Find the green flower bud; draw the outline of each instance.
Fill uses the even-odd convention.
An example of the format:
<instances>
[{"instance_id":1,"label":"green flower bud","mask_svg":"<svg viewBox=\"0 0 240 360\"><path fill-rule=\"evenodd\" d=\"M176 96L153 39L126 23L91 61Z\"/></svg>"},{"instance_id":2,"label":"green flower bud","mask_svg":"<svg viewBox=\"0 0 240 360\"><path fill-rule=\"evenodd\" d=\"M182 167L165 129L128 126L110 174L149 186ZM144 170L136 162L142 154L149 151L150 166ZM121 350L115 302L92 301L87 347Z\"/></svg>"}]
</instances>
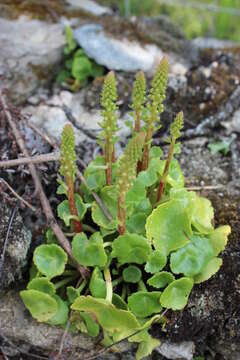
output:
<instances>
[{"instance_id":1,"label":"green flower bud","mask_svg":"<svg viewBox=\"0 0 240 360\"><path fill-rule=\"evenodd\" d=\"M182 111L181 110L176 116L173 122L170 127L170 133L173 139L174 137L175 141L177 139L181 136L181 131L183 127L184 123L184 116Z\"/></svg>"},{"instance_id":2,"label":"green flower bud","mask_svg":"<svg viewBox=\"0 0 240 360\"><path fill-rule=\"evenodd\" d=\"M62 133L61 144L60 165L61 163L60 170L60 174L66 178L67 177L71 177L74 182L76 170L76 162L75 141L75 137L73 129L71 125L67 123L64 127Z\"/></svg>"}]
</instances>

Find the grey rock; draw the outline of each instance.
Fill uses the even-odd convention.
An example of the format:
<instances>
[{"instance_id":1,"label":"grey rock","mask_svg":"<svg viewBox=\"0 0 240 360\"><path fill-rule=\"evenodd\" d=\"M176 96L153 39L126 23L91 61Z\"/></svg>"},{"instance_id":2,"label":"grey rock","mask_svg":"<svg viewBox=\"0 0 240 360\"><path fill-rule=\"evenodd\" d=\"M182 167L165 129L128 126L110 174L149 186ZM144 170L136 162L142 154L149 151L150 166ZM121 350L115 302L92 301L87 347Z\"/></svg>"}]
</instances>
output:
<instances>
[{"instance_id":1,"label":"grey rock","mask_svg":"<svg viewBox=\"0 0 240 360\"><path fill-rule=\"evenodd\" d=\"M67 0L67 3L71 5L74 8L79 9L79 8L92 14L98 16L111 13L111 9L107 7L98 4L94 1L90 0L80 0L82 1L76 0Z\"/></svg>"},{"instance_id":2,"label":"grey rock","mask_svg":"<svg viewBox=\"0 0 240 360\"><path fill-rule=\"evenodd\" d=\"M20 344L17 349L26 351L27 348L39 349L39 350L48 354L58 352L64 329L37 322L29 314L20 298L19 294L13 291L6 292L0 291L0 324L1 334L10 341L12 341L15 345ZM102 348L96 345L99 339L95 340L89 337L79 333L75 333L67 335L64 347L64 355L69 355L65 358L69 360L79 358L83 358L83 356L89 356L94 354ZM134 357L130 351L130 345L124 342L119 345L119 351L123 353L124 359L134 360ZM99 359L119 359L119 354L115 355L97 357Z\"/></svg>"},{"instance_id":3,"label":"grey rock","mask_svg":"<svg viewBox=\"0 0 240 360\"><path fill-rule=\"evenodd\" d=\"M205 48L218 49L229 48L235 46L239 46L239 43L230 41L228 40L221 40L213 38L206 38L198 37L191 41L191 43L195 46L200 49L207 49Z\"/></svg>"},{"instance_id":4,"label":"grey rock","mask_svg":"<svg viewBox=\"0 0 240 360\"><path fill-rule=\"evenodd\" d=\"M95 60L99 64L113 70L120 70L128 72L134 72L139 70L148 71L157 65L164 53L155 45L153 44L142 45L136 41L130 41L126 38L119 39L115 38L104 30L103 26L96 24L88 24L80 27L75 30L74 34L77 42L82 47L89 57Z\"/></svg>"},{"instance_id":5,"label":"grey rock","mask_svg":"<svg viewBox=\"0 0 240 360\"><path fill-rule=\"evenodd\" d=\"M75 119L81 130L75 128L76 143L77 145L87 139L91 142L91 138L86 134L90 133L95 136L100 129L99 123L101 120L101 115L99 110L88 111L84 106L84 90L74 94L68 91L61 91L60 94L53 96L43 103L37 106L26 106L23 111L24 114L31 114L30 121L51 136L58 140L60 140L63 127L69 120L67 115L64 111L64 106L71 110L71 112Z\"/></svg>"},{"instance_id":6,"label":"grey rock","mask_svg":"<svg viewBox=\"0 0 240 360\"><path fill-rule=\"evenodd\" d=\"M12 99L17 103L23 102L41 85L49 83L55 74L56 68L62 57L62 51L65 40L61 24L52 24L37 20L32 20L23 16L13 21L0 18L0 49L1 47L0 60L1 88L7 88Z\"/></svg>"},{"instance_id":7,"label":"grey rock","mask_svg":"<svg viewBox=\"0 0 240 360\"><path fill-rule=\"evenodd\" d=\"M240 133L240 110L239 108L233 115L231 119L227 121L223 121L222 124L227 130L228 135L229 134L233 132L235 132Z\"/></svg>"},{"instance_id":8,"label":"grey rock","mask_svg":"<svg viewBox=\"0 0 240 360\"><path fill-rule=\"evenodd\" d=\"M13 221L10 231L6 247L5 260L2 265L2 268L0 272L0 288L6 288L12 283L22 279L22 272L27 262L27 258L28 252L31 242L31 233L23 224L22 217L17 213ZM6 204L0 203L0 254L2 254L8 226L12 211Z\"/></svg>"},{"instance_id":9,"label":"grey rock","mask_svg":"<svg viewBox=\"0 0 240 360\"><path fill-rule=\"evenodd\" d=\"M157 350L160 354L164 356L168 359L177 359L192 360L195 352L195 346L193 342L191 341L187 341L179 343L172 343L165 341L167 342L163 342Z\"/></svg>"}]
</instances>

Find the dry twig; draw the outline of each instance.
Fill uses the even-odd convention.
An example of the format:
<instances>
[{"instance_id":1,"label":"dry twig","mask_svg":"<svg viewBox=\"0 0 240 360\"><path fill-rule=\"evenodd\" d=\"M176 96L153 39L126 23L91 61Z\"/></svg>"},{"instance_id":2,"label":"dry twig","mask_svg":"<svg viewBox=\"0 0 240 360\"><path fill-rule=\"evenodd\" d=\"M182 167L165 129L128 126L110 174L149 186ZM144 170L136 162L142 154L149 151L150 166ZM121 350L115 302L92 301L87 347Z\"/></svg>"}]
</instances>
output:
<instances>
[{"instance_id":1,"label":"dry twig","mask_svg":"<svg viewBox=\"0 0 240 360\"><path fill-rule=\"evenodd\" d=\"M4 183L7 187L17 199L27 207L31 209L34 212L36 212L36 208L33 206L19 195L15 192L15 191L4 179L0 177L0 182Z\"/></svg>"},{"instance_id":2,"label":"dry twig","mask_svg":"<svg viewBox=\"0 0 240 360\"><path fill-rule=\"evenodd\" d=\"M49 201L45 194L35 166L29 162L28 167L35 185L36 193L38 196L42 206L43 211L46 217L48 223L51 228L56 236L60 244L67 253L69 257L72 261L74 265L85 279L88 275L88 270L80 265L73 259L71 246L69 242L62 231L57 222L52 211ZM29 154L25 146L23 139L17 126L13 119L11 114L7 107L6 101L3 94L0 91L0 102L7 121L16 139L18 145L21 151L25 157L30 158Z\"/></svg>"}]
</instances>

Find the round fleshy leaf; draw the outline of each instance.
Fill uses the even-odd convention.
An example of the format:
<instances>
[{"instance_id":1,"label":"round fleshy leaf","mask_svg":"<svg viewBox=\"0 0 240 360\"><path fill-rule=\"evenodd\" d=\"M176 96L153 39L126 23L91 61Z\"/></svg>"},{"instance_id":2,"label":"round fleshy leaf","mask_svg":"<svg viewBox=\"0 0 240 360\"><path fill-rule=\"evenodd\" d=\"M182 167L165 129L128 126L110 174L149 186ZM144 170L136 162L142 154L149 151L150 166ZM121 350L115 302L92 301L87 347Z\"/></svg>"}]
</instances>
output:
<instances>
[{"instance_id":1,"label":"round fleshy leaf","mask_svg":"<svg viewBox=\"0 0 240 360\"><path fill-rule=\"evenodd\" d=\"M108 220L97 203L94 202L92 206L92 217L94 222L98 225L106 229L113 230L113 229L117 230L117 214L118 210L117 203L117 191L116 186L107 186L102 189L100 193L100 197L104 205L109 211L113 218L112 222Z\"/></svg>"},{"instance_id":2,"label":"round fleshy leaf","mask_svg":"<svg viewBox=\"0 0 240 360\"><path fill-rule=\"evenodd\" d=\"M128 307L124 300L119 295L115 293L113 293L112 302L115 307L119 309L126 310L128 310Z\"/></svg>"},{"instance_id":3,"label":"round fleshy leaf","mask_svg":"<svg viewBox=\"0 0 240 360\"><path fill-rule=\"evenodd\" d=\"M79 296L79 292L72 286L68 286L66 290L67 291L67 295L69 303L72 304L77 298Z\"/></svg>"},{"instance_id":4,"label":"round fleshy leaf","mask_svg":"<svg viewBox=\"0 0 240 360\"><path fill-rule=\"evenodd\" d=\"M52 244L48 245L41 245L35 249L33 259L34 263L40 272L44 275L50 279L63 273L65 268L65 264L67 263L67 255L63 249L59 246L55 244Z\"/></svg>"},{"instance_id":5,"label":"round fleshy leaf","mask_svg":"<svg viewBox=\"0 0 240 360\"><path fill-rule=\"evenodd\" d=\"M102 272L98 269L100 268L95 268L93 271L89 285L89 288L92 295L96 298L105 298L106 296L106 284L103 278Z\"/></svg>"},{"instance_id":6,"label":"round fleshy leaf","mask_svg":"<svg viewBox=\"0 0 240 360\"><path fill-rule=\"evenodd\" d=\"M172 251L182 247L189 242L188 237L191 233L190 219L187 212L181 205L179 201L175 200L171 200L158 206L147 219L146 227L146 231L147 237L153 243L155 248L160 251L167 255Z\"/></svg>"},{"instance_id":7,"label":"round fleshy leaf","mask_svg":"<svg viewBox=\"0 0 240 360\"><path fill-rule=\"evenodd\" d=\"M225 249L225 248L227 244L229 234L230 236L231 230L230 226L226 225L225 226L221 226L209 234L208 233L208 238L209 238L214 251L215 256L216 256Z\"/></svg>"},{"instance_id":8,"label":"round fleshy leaf","mask_svg":"<svg viewBox=\"0 0 240 360\"><path fill-rule=\"evenodd\" d=\"M184 185L184 177L179 164L177 160L173 158L170 164L169 172L166 179L167 183L169 183L172 187L177 188L182 188Z\"/></svg>"},{"instance_id":9,"label":"round fleshy leaf","mask_svg":"<svg viewBox=\"0 0 240 360\"><path fill-rule=\"evenodd\" d=\"M128 232L133 233L144 235L145 235L145 225L147 217L145 213L135 213L137 214L133 214L129 219L128 218L126 224L127 230Z\"/></svg>"},{"instance_id":10,"label":"round fleshy leaf","mask_svg":"<svg viewBox=\"0 0 240 360\"><path fill-rule=\"evenodd\" d=\"M20 295L25 305L30 312L33 318L40 322L45 322L47 321L57 313L58 306L56 301L53 297L48 294L46 294L36 290L25 290L20 292Z\"/></svg>"},{"instance_id":11,"label":"round fleshy leaf","mask_svg":"<svg viewBox=\"0 0 240 360\"><path fill-rule=\"evenodd\" d=\"M150 244L146 238L137 234L124 234L115 239L112 244L113 251L112 252L112 256L117 258L120 264L133 263L142 264L146 262L149 254L151 250Z\"/></svg>"},{"instance_id":12,"label":"round fleshy leaf","mask_svg":"<svg viewBox=\"0 0 240 360\"><path fill-rule=\"evenodd\" d=\"M71 307L73 310L80 311L84 311L94 316L102 327L108 334L110 336L114 335L117 341L121 340L132 334L135 330L141 327L136 318L131 312L124 310L118 309L107 301L103 299L97 299L90 296L80 296L74 303Z\"/></svg>"},{"instance_id":13,"label":"round fleshy leaf","mask_svg":"<svg viewBox=\"0 0 240 360\"><path fill-rule=\"evenodd\" d=\"M201 272L207 264L214 256L214 252L209 239L195 235L191 236L191 242L175 252L171 254L170 261L170 267L173 273L178 274L182 273L187 276L191 277Z\"/></svg>"},{"instance_id":14,"label":"round fleshy leaf","mask_svg":"<svg viewBox=\"0 0 240 360\"><path fill-rule=\"evenodd\" d=\"M207 234L213 231L213 228L212 221L214 217L214 213L213 208L210 201L208 199L201 197L197 196L195 201L194 204L192 215L192 225L200 232L204 234Z\"/></svg>"},{"instance_id":15,"label":"round fleshy leaf","mask_svg":"<svg viewBox=\"0 0 240 360\"><path fill-rule=\"evenodd\" d=\"M100 328L99 327L99 326L92 318L89 314L82 312L81 313L80 312L82 320L83 319L86 326L87 332L89 336L94 337L98 336Z\"/></svg>"},{"instance_id":16,"label":"round fleshy leaf","mask_svg":"<svg viewBox=\"0 0 240 360\"><path fill-rule=\"evenodd\" d=\"M217 273L220 268L222 264L222 259L218 258L214 258L209 261L209 262L205 267L201 273L196 275L194 278L194 282L198 284L199 283L203 282L209 279L216 273Z\"/></svg>"},{"instance_id":17,"label":"round fleshy leaf","mask_svg":"<svg viewBox=\"0 0 240 360\"><path fill-rule=\"evenodd\" d=\"M153 292L142 291L135 293L128 297L128 304L129 308L136 316L140 318L144 318L149 316L155 313L159 313L161 311L162 307L160 303L160 300L161 292L156 291L154 292Z\"/></svg>"},{"instance_id":18,"label":"round fleshy leaf","mask_svg":"<svg viewBox=\"0 0 240 360\"><path fill-rule=\"evenodd\" d=\"M84 266L98 266L102 267L106 264L107 260L107 256L104 249L102 236L98 233L94 233L88 240L87 236L83 233L78 233L80 234L75 235L72 242L72 252L73 256L78 262L80 264Z\"/></svg>"},{"instance_id":19,"label":"round fleshy leaf","mask_svg":"<svg viewBox=\"0 0 240 360\"><path fill-rule=\"evenodd\" d=\"M69 226L72 219L74 219L74 217L71 213L70 211L69 204L68 200L64 200L58 205L57 209L58 217L63 220L66 226ZM79 219L81 220L84 216L87 210L87 206L84 203L80 195L79 194L75 194L75 200L78 216Z\"/></svg>"},{"instance_id":20,"label":"round fleshy leaf","mask_svg":"<svg viewBox=\"0 0 240 360\"><path fill-rule=\"evenodd\" d=\"M193 286L193 281L191 278L183 277L183 278L176 280L175 280L168 285L164 290L160 298L160 302L163 307L169 309L175 310L179 310L183 309L186 305L191 291Z\"/></svg>"},{"instance_id":21,"label":"round fleshy leaf","mask_svg":"<svg viewBox=\"0 0 240 360\"><path fill-rule=\"evenodd\" d=\"M131 265L129 266L123 270L123 278L125 282L132 283L136 283L140 280L142 275L141 271L138 267Z\"/></svg>"},{"instance_id":22,"label":"round fleshy leaf","mask_svg":"<svg viewBox=\"0 0 240 360\"><path fill-rule=\"evenodd\" d=\"M175 280L175 279L172 273L165 271L157 273L154 275L147 281L148 285L152 286L156 288L163 288L167 285L171 283L171 282Z\"/></svg>"},{"instance_id":23,"label":"round fleshy leaf","mask_svg":"<svg viewBox=\"0 0 240 360\"><path fill-rule=\"evenodd\" d=\"M157 250L156 250L152 252L148 258L148 260L145 266L145 270L146 272L154 274L154 273L158 272L163 269L167 262L167 256L161 252Z\"/></svg>"},{"instance_id":24,"label":"round fleshy leaf","mask_svg":"<svg viewBox=\"0 0 240 360\"><path fill-rule=\"evenodd\" d=\"M55 315L48 320L48 323L52 325L62 325L66 323L68 319L68 315L69 309L66 302L61 299L58 295L53 295L53 297L57 303L57 311Z\"/></svg>"},{"instance_id":25,"label":"round fleshy leaf","mask_svg":"<svg viewBox=\"0 0 240 360\"><path fill-rule=\"evenodd\" d=\"M46 293L50 295L54 295L56 291L53 283L52 283L46 278L40 277L32 280L28 283L27 288L29 290L37 290L41 292Z\"/></svg>"}]
</instances>

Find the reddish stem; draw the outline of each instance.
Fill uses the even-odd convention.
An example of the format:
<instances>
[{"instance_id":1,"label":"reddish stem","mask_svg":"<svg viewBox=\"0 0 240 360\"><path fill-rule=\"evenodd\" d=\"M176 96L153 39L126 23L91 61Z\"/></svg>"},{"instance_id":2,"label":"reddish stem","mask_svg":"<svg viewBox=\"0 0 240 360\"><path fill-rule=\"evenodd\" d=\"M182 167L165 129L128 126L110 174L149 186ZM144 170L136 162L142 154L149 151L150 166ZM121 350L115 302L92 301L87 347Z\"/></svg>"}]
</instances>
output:
<instances>
[{"instance_id":1,"label":"reddish stem","mask_svg":"<svg viewBox=\"0 0 240 360\"><path fill-rule=\"evenodd\" d=\"M149 161L150 147L150 143L152 139L152 129L149 127L147 130L146 136L145 139L145 143L143 152L142 163L141 169L142 171L147 170L147 169L149 165Z\"/></svg>"},{"instance_id":2,"label":"reddish stem","mask_svg":"<svg viewBox=\"0 0 240 360\"><path fill-rule=\"evenodd\" d=\"M67 178L69 179L66 179L67 185L68 191L67 189L67 194L69 205L69 207L71 215L79 217L78 216L77 208L76 206L74 192L74 183L72 179L71 178ZM74 219L73 221L74 227L74 231L77 233L82 232L82 225L80 221Z\"/></svg>"},{"instance_id":3,"label":"reddish stem","mask_svg":"<svg viewBox=\"0 0 240 360\"><path fill-rule=\"evenodd\" d=\"M164 170L159 186L158 191L157 202L159 202L161 200L163 193L166 181L166 177L167 177L170 165L174 151L175 139L172 139L172 141L169 148L168 155L165 166Z\"/></svg>"}]
</instances>

